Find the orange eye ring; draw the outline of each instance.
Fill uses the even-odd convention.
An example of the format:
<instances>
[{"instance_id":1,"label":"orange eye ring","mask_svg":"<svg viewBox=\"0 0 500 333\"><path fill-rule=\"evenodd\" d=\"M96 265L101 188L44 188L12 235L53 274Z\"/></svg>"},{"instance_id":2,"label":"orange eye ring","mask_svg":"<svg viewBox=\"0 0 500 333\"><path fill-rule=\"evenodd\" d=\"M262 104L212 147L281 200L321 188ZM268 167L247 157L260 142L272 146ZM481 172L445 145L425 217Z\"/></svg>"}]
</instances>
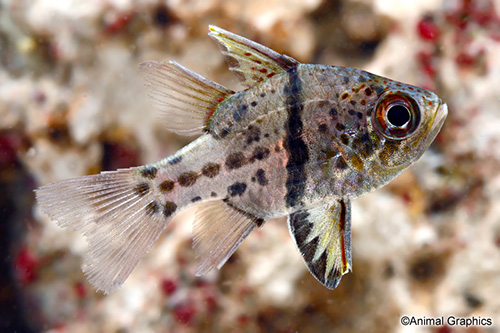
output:
<instances>
[{"instance_id":1,"label":"orange eye ring","mask_svg":"<svg viewBox=\"0 0 500 333\"><path fill-rule=\"evenodd\" d=\"M377 101L375 109L375 114L373 120L375 129L387 138L395 140L402 140L412 135L415 131L420 123L420 112L417 104L414 99L403 93L386 92Z\"/></svg>"}]
</instances>

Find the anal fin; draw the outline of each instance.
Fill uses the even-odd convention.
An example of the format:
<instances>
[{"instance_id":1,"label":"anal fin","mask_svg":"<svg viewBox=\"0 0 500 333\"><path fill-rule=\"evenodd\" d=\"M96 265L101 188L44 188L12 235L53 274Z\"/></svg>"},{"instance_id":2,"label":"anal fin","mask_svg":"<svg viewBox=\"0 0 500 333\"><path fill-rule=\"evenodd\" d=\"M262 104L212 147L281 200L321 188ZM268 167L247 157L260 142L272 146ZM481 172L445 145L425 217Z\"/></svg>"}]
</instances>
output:
<instances>
[{"instance_id":1,"label":"anal fin","mask_svg":"<svg viewBox=\"0 0 500 333\"><path fill-rule=\"evenodd\" d=\"M314 277L329 289L334 289L338 284L342 276L351 270L352 264L351 260L350 231L350 201L346 199L339 199L331 203L321 206L309 209L300 210L290 215L288 221L290 232L295 241L298 248L309 270Z\"/></svg>"},{"instance_id":2,"label":"anal fin","mask_svg":"<svg viewBox=\"0 0 500 333\"><path fill-rule=\"evenodd\" d=\"M146 85L149 90L149 94L155 112L168 130L180 135L189 135L202 134L209 119L215 111L219 103L234 92L187 69L174 61L170 61L166 63L154 61L147 61L140 64L140 69L146 81Z\"/></svg>"},{"instance_id":3,"label":"anal fin","mask_svg":"<svg viewBox=\"0 0 500 333\"><path fill-rule=\"evenodd\" d=\"M222 201L212 201L200 204L193 225L193 245L197 259L199 264L195 274L199 276L206 274L215 268L220 269L241 243L255 228L260 226L263 221L244 212L226 202Z\"/></svg>"}]
</instances>

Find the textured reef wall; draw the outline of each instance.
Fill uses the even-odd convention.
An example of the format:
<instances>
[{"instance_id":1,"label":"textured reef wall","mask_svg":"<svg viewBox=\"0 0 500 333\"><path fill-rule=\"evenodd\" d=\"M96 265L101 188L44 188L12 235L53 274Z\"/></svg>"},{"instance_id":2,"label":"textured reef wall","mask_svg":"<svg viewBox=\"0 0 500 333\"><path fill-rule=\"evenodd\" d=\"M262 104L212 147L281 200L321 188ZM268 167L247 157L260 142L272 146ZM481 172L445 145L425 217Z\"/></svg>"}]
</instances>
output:
<instances>
[{"instance_id":1,"label":"textured reef wall","mask_svg":"<svg viewBox=\"0 0 500 333\"><path fill-rule=\"evenodd\" d=\"M489 317L496 328L500 327L500 95L500 0L397 1L393 0L274 0L142 1L120 0L100 1L0 0L0 207L3 260L0 326L10 330L113 331L308 331L405 331L399 320L403 314L419 317ZM232 89L242 89L228 69L216 46L207 36L209 23L245 36L304 62L356 67L436 91L449 105L449 116L438 138L417 164L385 188L353 201L353 272L345 276L336 290L326 290L309 274L293 244L284 220L269 221L262 230L251 235L221 270L201 278L194 277L195 263L191 243L192 210L180 213L120 290L105 297L86 282L80 267L86 244L80 235L57 228L36 206L32 189L51 181L153 162L175 151L192 139L167 133L153 119L137 66L143 60L173 60ZM447 323L430 329L445 333L461 329ZM425 331L429 328L413 326L411 331Z\"/></svg>"}]
</instances>

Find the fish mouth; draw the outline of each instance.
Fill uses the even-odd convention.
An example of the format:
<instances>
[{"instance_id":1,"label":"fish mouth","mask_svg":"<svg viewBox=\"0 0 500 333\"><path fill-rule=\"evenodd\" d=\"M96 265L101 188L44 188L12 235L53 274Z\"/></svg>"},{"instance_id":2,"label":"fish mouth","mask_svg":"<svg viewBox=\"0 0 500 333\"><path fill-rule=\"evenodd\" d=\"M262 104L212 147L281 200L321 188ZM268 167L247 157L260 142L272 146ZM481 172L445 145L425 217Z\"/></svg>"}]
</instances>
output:
<instances>
[{"instance_id":1,"label":"fish mouth","mask_svg":"<svg viewBox=\"0 0 500 333\"><path fill-rule=\"evenodd\" d=\"M432 128L433 126L433 136L435 137L438 133L442 127L446 118L447 118L448 112L448 108L446 103L444 103L440 102L440 103L435 114L435 119L434 117Z\"/></svg>"}]
</instances>

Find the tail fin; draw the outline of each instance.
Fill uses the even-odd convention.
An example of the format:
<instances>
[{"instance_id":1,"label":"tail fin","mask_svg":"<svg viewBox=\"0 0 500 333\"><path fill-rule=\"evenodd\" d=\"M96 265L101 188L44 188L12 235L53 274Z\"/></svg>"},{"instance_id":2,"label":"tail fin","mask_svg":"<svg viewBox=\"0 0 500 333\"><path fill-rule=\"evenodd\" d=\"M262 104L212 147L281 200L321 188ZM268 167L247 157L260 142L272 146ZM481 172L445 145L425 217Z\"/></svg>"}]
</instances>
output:
<instances>
[{"instance_id":1,"label":"tail fin","mask_svg":"<svg viewBox=\"0 0 500 333\"><path fill-rule=\"evenodd\" d=\"M89 280L95 287L108 293L120 286L126 279L145 253L148 252L169 221L158 212L160 205L150 196L148 183L138 184L134 176L134 168L131 168L65 180L49 184L36 190L37 200L42 210L61 227L65 227L82 232L89 242L89 250L86 254L84 261L83 270Z\"/></svg>"}]
</instances>

